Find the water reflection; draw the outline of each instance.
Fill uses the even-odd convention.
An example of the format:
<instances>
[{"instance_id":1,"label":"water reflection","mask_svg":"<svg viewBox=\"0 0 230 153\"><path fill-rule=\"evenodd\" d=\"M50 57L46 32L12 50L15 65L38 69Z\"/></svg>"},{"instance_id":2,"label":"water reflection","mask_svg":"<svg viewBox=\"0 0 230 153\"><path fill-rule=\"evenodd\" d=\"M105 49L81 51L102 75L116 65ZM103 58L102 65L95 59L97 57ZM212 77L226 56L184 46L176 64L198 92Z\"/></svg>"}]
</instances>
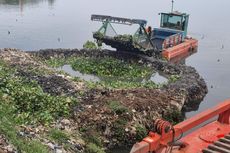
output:
<instances>
[{"instance_id":1,"label":"water reflection","mask_svg":"<svg viewBox=\"0 0 230 153\"><path fill-rule=\"evenodd\" d=\"M48 1L48 2L49 5L53 5L54 4L56 0L1 0L0 3L0 5L20 5L22 7L25 5L31 5L38 4L42 2Z\"/></svg>"},{"instance_id":2,"label":"water reflection","mask_svg":"<svg viewBox=\"0 0 230 153\"><path fill-rule=\"evenodd\" d=\"M48 2L49 6L53 6L53 4L54 4L56 0L48 0Z\"/></svg>"},{"instance_id":3,"label":"water reflection","mask_svg":"<svg viewBox=\"0 0 230 153\"><path fill-rule=\"evenodd\" d=\"M84 74L79 71L76 71L72 69L71 65L65 65L63 66L56 69L60 71L64 71L64 72L69 74L70 76L74 77L78 77L86 81L88 81L97 82L101 80L100 78L94 75L88 74Z\"/></svg>"},{"instance_id":4,"label":"water reflection","mask_svg":"<svg viewBox=\"0 0 230 153\"><path fill-rule=\"evenodd\" d=\"M90 81L94 82L105 81L117 80L122 81L130 81L126 79L119 79L116 77L99 77L95 75L91 74L84 74L79 71L73 70L71 66L72 65L65 65L58 68L56 70L63 71L73 77L78 77L86 81ZM168 81L168 79L162 75L157 72L153 72L149 77L143 78L138 78L132 81L137 82L141 82L143 83L148 81L152 81L157 84L166 84Z\"/></svg>"},{"instance_id":5,"label":"water reflection","mask_svg":"<svg viewBox=\"0 0 230 153\"><path fill-rule=\"evenodd\" d=\"M171 59L170 62L176 64L184 64L185 66L186 62L186 59L194 54L198 53L197 52L197 50L191 52L187 52L178 56L176 56L176 57Z\"/></svg>"},{"instance_id":6,"label":"water reflection","mask_svg":"<svg viewBox=\"0 0 230 153\"><path fill-rule=\"evenodd\" d=\"M27 7L38 5L40 3L42 3L47 2L48 4L48 6L53 6L56 0L1 0L0 2L0 6L4 7L3 8L7 6L7 5L11 7L9 8L19 8L19 9L21 13L24 12L24 8Z\"/></svg>"}]
</instances>

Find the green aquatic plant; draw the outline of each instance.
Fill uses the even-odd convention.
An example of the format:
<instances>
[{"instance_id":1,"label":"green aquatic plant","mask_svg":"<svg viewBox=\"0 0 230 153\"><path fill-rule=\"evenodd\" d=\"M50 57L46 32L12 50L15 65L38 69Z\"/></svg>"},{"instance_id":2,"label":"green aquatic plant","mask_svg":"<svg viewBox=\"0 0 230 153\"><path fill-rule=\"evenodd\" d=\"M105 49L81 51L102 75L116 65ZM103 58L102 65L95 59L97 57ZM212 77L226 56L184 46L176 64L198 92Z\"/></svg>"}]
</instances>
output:
<instances>
[{"instance_id":1,"label":"green aquatic plant","mask_svg":"<svg viewBox=\"0 0 230 153\"><path fill-rule=\"evenodd\" d=\"M102 38L103 40L104 36L101 32L97 31L99 32L95 32L93 35L94 38L96 38L96 43L98 47L101 47L103 43Z\"/></svg>"},{"instance_id":2,"label":"green aquatic plant","mask_svg":"<svg viewBox=\"0 0 230 153\"><path fill-rule=\"evenodd\" d=\"M64 58L51 58L49 59L44 61L46 65L47 65L54 68L60 67L66 64L68 60Z\"/></svg>"},{"instance_id":3,"label":"green aquatic plant","mask_svg":"<svg viewBox=\"0 0 230 153\"><path fill-rule=\"evenodd\" d=\"M16 70L6 66L0 65L0 91L8 100L8 102L14 109L15 116L19 122L24 123L36 123L40 122L45 124L50 122L59 117L68 116L70 113L70 108L73 104L77 104L77 99L71 97L61 96L52 96L44 92L37 82L33 81L30 81L25 78L16 75Z\"/></svg>"},{"instance_id":4,"label":"green aquatic plant","mask_svg":"<svg viewBox=\"0 0 230 153\"><path fill-rule=\"evenodd\" d=\"M45 60L42 61L44 64L50 67L54 68L58 68L67 64L70 64L71 65L74 61L75 63L76 57L61 58L53 58L52 56L52 58Z\"/></svg>"},{"instance_id":5,"label":"green aquatic plant","mask_svg":"<svg viewBox=\"0 0 230 153\"><path fill-rule=\"evenodd\" d=\"M107 58L77 58L72 64L73 69L76 70L80 71L80 72L88 74L92 74L103 77L115 77L131 79L138 78L144 78L152 74L153 70L146 66L145 65L141 66L137 64L131 64L124 61L109 57L105 57Z\"/></svg>"},{"instance_id":6,"label":"green aquatic plant","mask_svg":"<svg viewBox=\"0 0 230 153\"><path fill-rule=\"evenodd\" d=\"M84 49L99 49L99 48L96 43L95 43L91 41L87 41L83 46Z\"/></svg>"},{"instance_id":7,"label":"green aquatic plant","mask_svg":"<svg viewBox=\"0 0 230 153\"><path fill-rule=\"evenodd\" d=\"M119 35L114 37L115 40L121 41L125 41L126 43L126 41L131 42L133 41L133 39L132 35L129 35L125 34L123 35Z\"/></svg>"},{"instance_id":8,"label":"green aquatic plant","mask_svg":"<svg viewBox=\"0 0 230 153\"><path fill-rule=\"evenodd\" d=\"M9 104L8 98L1 92L0 93L0 102L1 100L0 107L0 133L4 134L4 136L11 142L9 143L13 144L15 148L16 146L17 152L21 152L32 153L34 152L39 153L47 153L49 152L47 147L41 144L41 142L34 140L28 140L23 138L18 135L18 129L15 127L19 126L17 123L17 121L14 116L15 116L15 108Z\"/></svg>"},{"instance_id":9,"label":"green aquatic plant","mask_svg":"<svg viewBox=\"0 0 230 153\"><path fill-rule=\"evenodd\" d=\"M169 82L175 82L181 78L179 75L171 75L169 78Z\"/></svg>"},{"instance_id":10,"label":"green aquatic plant","mask_svg":"<svg viewBox=\"0 0 230 153\"><path fill-rule=\"evenodd\" d=\"M140 65L136 63L130 63L117 59L109 57L101 58L96 59L96 58L77 57L73 57L69 58L52 58L44 62L48 65L52 67L58 67L62 66L66 64L70 64L74 70L79 71L82 73L90 74L99 76L102 80L98 82L85 81L79 78L80 77L75 77L74 76L73 81L77 82L81 82L83 81L87 84L89 88L95 88L99 87L108 88L114 88L112 89L121 88L159 88L163 85L161 84L157 84L150 80L148 81L141 81L144 80L150 77L154 71L154 70L149 67L145 65Z\"/></svg>"}]
</instances>

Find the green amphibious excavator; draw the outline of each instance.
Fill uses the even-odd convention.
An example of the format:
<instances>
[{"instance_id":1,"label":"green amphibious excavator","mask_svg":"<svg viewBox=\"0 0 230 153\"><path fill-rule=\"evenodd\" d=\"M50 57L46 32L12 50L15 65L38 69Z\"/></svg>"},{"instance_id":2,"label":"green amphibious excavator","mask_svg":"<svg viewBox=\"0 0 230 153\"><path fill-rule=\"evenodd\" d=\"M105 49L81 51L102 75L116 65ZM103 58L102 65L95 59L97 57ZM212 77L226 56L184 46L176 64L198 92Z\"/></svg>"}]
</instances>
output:
<instances>
[{"instance_id":1,"label":"green amphibious excavator","mask_svg":"<svg viewBox=\"0 0 230 153\"><path fill-rule=\"evenodd\" d=\"M93 37L97 40L98 45L102 45L103 43L117 49L117 51L124 51L128 52L146 54L150 56L158 55L162 55L164 57L169 60L176 57L196 51L198 44L197 40L187 36L187 30L189 18L189 15L185 13L181 13L176 11L173 11L169 13L160 13L161 17L161 22L159 28L146 27L148 21L140 19L133 19L116 17L101 15L92 15L91 18L92 21L97 21L102 22L101 28L97 31L93 33ZM139 25L137 31L132 35L119 35L115 30L111 24L135 25L133 24Z\"/></svg>"}]
</instances>

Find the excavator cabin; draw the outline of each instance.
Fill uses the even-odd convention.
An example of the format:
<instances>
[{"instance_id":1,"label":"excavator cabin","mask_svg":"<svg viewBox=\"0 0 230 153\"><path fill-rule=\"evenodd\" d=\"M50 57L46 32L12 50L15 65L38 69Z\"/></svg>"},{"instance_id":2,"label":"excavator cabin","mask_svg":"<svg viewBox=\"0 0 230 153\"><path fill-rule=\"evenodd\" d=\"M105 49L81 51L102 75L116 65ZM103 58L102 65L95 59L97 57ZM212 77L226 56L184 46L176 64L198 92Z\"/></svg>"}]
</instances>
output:
<instances>
[{"instance_id":1,"label":"excavator cabin","mask_svg":"<svg viewBox=\"0 0 230 153\"><path fill-rule=\"evenodd\" d=\"M184 38L187 34L187 32L189 17L189 15L185 13L181 13L177 11L173 12L167 13L160 13L161 17L161 21L160 26L161 28L165 28L179 30L184 32Z\"/></svg>"}]
</instances>

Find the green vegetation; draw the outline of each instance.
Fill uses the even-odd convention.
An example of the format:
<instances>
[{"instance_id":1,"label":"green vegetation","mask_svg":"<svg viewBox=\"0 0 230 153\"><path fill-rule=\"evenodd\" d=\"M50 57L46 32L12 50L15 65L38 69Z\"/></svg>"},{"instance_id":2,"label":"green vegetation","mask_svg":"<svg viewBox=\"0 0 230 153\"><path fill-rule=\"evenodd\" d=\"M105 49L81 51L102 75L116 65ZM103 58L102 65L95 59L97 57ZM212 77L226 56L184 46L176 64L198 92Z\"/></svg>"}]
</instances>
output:
<instances>
[{"instance_id":1,"label":"green vegetation","mask_svg":"<svg viewBox=\"0 0 230 153\"><path fill-rule=\"evenodd\" d=\"M86 145L86 149L85 152L88 153L105 153L105 151L103 150L95 144L94 143L90 143Z\"/></svg>"},{"instance_id":2,"label":"green vegetation","mask_svg":"<svg viewBox=\"0 0 230 153\"><path fill-rule=\"evenodd\" d=\"M109 108L115 113L118 114L122 114L128 112L128 109L124 106L119 103L120 102L115 101L111 101L107 103L110 103L108 104Z\"/></svg>"},{"instance_id":3,"label":"green vegetation","mask_svg":"<svg viewBox=\"0 0 230 153\"><path fill-rule=\"evenodd\" d=\"M114 137L118 139L118 141L122 141L121 142L125 140L124 137L125 139L125 127L127 123L128 122L124 119L121 118L117 119L113 125L114 125L113 129L114 133Z\"/></svg>"},{"instance_id":4,"label":"green vegetation","mask_svg":"<svg viewBox=\"0 0 230 153\"><path fill-rule=\"evenodd\" d=\"M49 132L49 137L56 142L60 144L62 144L66 143L69 139L69 138L68 134L67 134L62 131L58 129L51 129Z\"/></svg>"},{"instance_id":5,"label":"green vegetation","mask_svg":"<svg viewBox=\"0 0 230 153\"><path fill-rule=\"evenodd\" d=\"M139 141L143 139L143 138L147 136L148 132L147 134L147 129L143 126L139 124L137 125L136 126L136 140Z\"/></svg>"},{"instance_id":6,"label":"green vegetation","mask_svg":"<svg viewBox=\"0 0 230 153\"><path fill-rule=\"evenodd\" d=\"M171 75L169 78L169 82L175 82L180 79L180 76L178 75Z\"/></svg>"},{"instance_id":7,"label":"green vegetation","mask_svg":"<svg viewBox=\"0 0 230 153\"><path fill-rule=\"evenodd\" d=\"M77 100L73 98L62 96L52 96L48 94L43 92L42 88L36 83L38 82L30 81L26 80L25 78L19 77L15 75L16 70L10 68L3 64L0 64L0 91L3 95L3 96L14 109L14 113L17 120L22 123L37 123L39 122L45 124L50 122L59 117L66 116L70 115L70 105L77 104Z\"/></svg>"},{"instance_id":8,"label":"green vegetation","mask_svg":"<svg viewBox=\"0 0 230 153\"><path fill-rule=\"evenodd\" d=\"M105 153L103 149L102 150L103 146L103 143L99 133L98 134L97 130L93 130L93 128L91 127L87 127L89 128L85 129L84 134L83 132L85 142L87 142L86 148L85 152L88 153Z\"/></svg>"},{"instance_id":9,"label":"green vegetation","mask_svg":"<svg viewBox=\"0 0 230 153\"><path fill-rule=\"evenodd\" d=\"M99 32L95 32L93 35L93 37L97 39L97 43L96 41L97 45L97 46L101 47L103 43L102 39L104 38L104 34L98 31Z\"/></svg>"},{"instance_id":10,"label":"green vegetation","mask_svg":"<svg viewBox=\"0 0 230 153\"><path fill-rule=\"evenodd\" d=\"M129 35L125 34L123 35L119 35L114 37L115 40L122 41L127 42L125 41L129 42L133 42L133 40L132 35Z\"/></svg>"},{"instance_id":11,"label":"green vegetation","mask_svg":"<svg viewBox=\"0 0 230 153\"><path fill-rule=\"evenodd\" d=\"M152 81L140 81L146 78L149 78L154 72L151 68L146 65L141 65L134 63L130 63L117 59L109 57L99 58L74 57L72 58L67 58L69 59L61 58L52 58L44 62L48 65L52 67L58 67L62 66L66 64L70 64L74 70L80 71L82 73L96 75L100 77L101 81L97 82L85 81L89 88L113 88L111 89L124 88L128 89L131 88L158 88L162 87L163 84L157 84ZM175 82L180 79L180 75L171 75L168 82ZM73 79L75 82L84 81L77 77Z\"/></svg>"},{"instance_id":12,"label":"green vegetation","mask_svg":"<svg viewBox=\"0 0 230 153\"><path fill-rule=\"evenodd\" d=\"M47 124L56 119L60 117L65 117L70 115L70 107L77 104L77 100L71 97L61 96L52 96L48 94L43 92L42 88L38 84L38 83L16 75L17 70L7 66L7 65L0 61L0 117L0 133L3 133L10 142L16 147L18 152L34 153L32 152L40 153L44 153L49 152L47 147L43 146L39 141L33 140L28 140L19 136L18 134L17 127L22 124ZM57 129L52 129L49 133L50 138L55 141L59 143L65 143L68 139L68 135L61 131Z\"/></svg>"},{"instance_id":13,"label":"green vegetation","mask_svg":"<svg viewBox=\"0 0 230 153\"><path fill-rule=\"evenodd\" d=\"M93 132L89 133L91 134L87 133L87 135L85 137L87 142L90 143L92 143L98 146L99 147L103 147L102 141L99 134L96 132L91 133Z\"/></svg>"},{"instance_id":14,"label":"green vegetation","mask_svg":"<svg viewBox=\"0 0 230 153\"><path fill-rule=\"evenodd\" d=\"M64 58L50 58L50 59L45 61L45 65L46 64L51 67L57 68L62 66L65 65L67 60Z\"/></svg>"},{"instance_id":15,"label":"green vegetation","mask_svg":"<svg viewBox=\"0 0 230 153\"><path fill-rule=\"evenodd\" d=\"M162 115L164 116L162 116L164 120L168 121L174 125L177 125L175 124L179 123L184 120L184 114L183 116L182 112L175 108L176 109L172 109L165 114Z\"/></svg>"},{"instance_id":16,"label":"green vegetation","mask_svg":"<svg viewBox=\"0 0 230 153\"><path fill-rule=\"evenodd\" d=\"M37 153L47 153L49 152L47 147L44 146L39 142L35 140L28 140L23 138L18 135L17 128L16 128L18 125L16 120L15 119L13 114L14 114L15 109L14 107L10 105L8 100L0 90L0 102L1 100L0 107L0 133L3 133L10 142L11 143L15 146L18 152L32 153L36 152Z\"/></svg>"},{"instance_id":17,"label":"green vegetation","mask_svg":"<svg viewBox=\"0 0 230 153\"><path fill-rule=\"evenodd\" d=\"M93 34L94 36L95 37L101 40L103 37L104 39L104 34L98 31Z\"/></svg>"},{"instance_id":18,"label":"green vegetation","mask_svg":"<svg viewBox=\"0 0 230 153\"><path fill-rule=\"evenodd\" d=\"M106 57L97 59L95 58L88 58L80 57L78 58L67 58L69 59L61 58L52 58L48 60L45 61L46 64L52 67L58 67L62 66L66 64L70 64L73 68L75 70L77 70L83 73L96 75L100 77L102 81L97 82L85 81L89 88L110 88L114 89L119 88L141 88L139 87L148 88L158 88L162 86L161 84L156 84L152 81L147 81L143 82L139 81L152 75L153 71L153 70L145 65L139 65L135 63L128 63L124 61L113 58ZM77 82L82 81L84 81L77 77L76 77L72 79Z\"/></svg>"},{"instance_id":19,"label":"green vegetation","mask_svg":"<svg viewBox=\"0 0 230 153\"><path fill-rule=\"evenodd\" d=\"M96 43L95 43L91 41L87 41L83 46L84 49L99 49Z\"/></svg>"},{"instance_id":20,"label":"green vegetation","mask_svg":"<svg viewBox=\"0 0 230 153\"><path fill-rule=\"evenodd\" d=\"M152 74L153 71L148 67L146 66L142 66L135 64L130 64L118 59L106 57L107 58L77 58L72 64L73 69L77 70L83 73L90 74L94 74L98 76L105 77L115 77L132 79L139 78L144 78Z\"/></svg>"}]
</instances>

